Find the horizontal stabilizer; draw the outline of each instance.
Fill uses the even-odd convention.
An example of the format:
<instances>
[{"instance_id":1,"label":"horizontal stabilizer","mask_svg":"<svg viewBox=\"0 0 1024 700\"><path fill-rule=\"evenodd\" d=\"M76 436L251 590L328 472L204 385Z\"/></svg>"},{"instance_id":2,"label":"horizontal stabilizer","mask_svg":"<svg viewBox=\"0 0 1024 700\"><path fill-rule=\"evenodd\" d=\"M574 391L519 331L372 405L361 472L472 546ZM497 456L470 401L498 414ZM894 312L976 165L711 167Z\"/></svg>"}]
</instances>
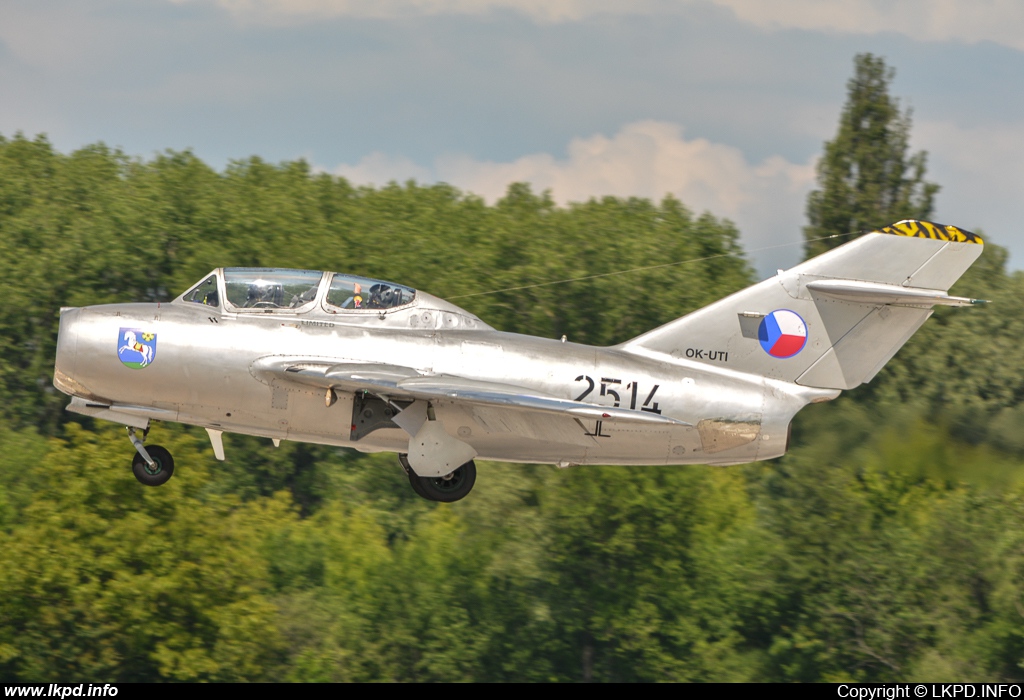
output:
<instances>
[{"instance_id":1,"label":"horizontal stabilizer","mask_svg":"<svg viewBox=\"0 0 1024 700\"><path fill-rule=\"evenodd\" d=\"M985 300L951 296L942 290L921 289L853 280L819 280L806 283L806 288L814 294L820 294L834 298L861 303L930 307L934 305L955 306L968 306L985 302Z\"/></svg>"}]
</instances>

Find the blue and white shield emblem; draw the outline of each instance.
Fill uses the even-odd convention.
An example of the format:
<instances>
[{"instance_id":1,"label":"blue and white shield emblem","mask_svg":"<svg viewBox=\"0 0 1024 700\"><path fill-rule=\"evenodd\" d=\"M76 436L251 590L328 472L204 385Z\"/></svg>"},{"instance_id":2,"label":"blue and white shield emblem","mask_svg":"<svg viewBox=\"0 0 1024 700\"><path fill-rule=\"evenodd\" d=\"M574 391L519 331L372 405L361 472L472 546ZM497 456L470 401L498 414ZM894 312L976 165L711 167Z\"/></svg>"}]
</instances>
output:
<instances>
[{"instance_id":1,"label":"blue and white shield emblem","mask_svg":"<svg viewBox=\"0 0 1024 700\"><path fill-rule=\"evenodd\" d=\"M118 356L121 362L126 366L133 369L141 369L146 367L155 360L157 338L156 333L134 328L121 328L118 337Z\"/></svg>"}]
</instances>

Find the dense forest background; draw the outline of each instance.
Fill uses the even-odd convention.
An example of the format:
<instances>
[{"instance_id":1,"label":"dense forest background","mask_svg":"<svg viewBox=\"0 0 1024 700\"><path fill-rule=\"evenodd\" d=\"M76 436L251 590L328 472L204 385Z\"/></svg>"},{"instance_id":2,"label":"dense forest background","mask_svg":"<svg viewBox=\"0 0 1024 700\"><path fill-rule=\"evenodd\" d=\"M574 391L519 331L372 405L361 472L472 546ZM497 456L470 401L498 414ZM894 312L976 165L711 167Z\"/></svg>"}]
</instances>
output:
<instances>
[{"instance_id":1,"label":"dense forest background","mask_svg":"<svg viewBox=\"0 0 1024 700\"><path fill-rule=\"evenodd\" d=\"M217 173L188 151L139 160L97 144L63 155L41 137L0 137L0 601L0 680L573 681L696 680L759 681L1018 680L1024 675L1024 316L1024 275L1005 271L1005 253L986 236L985 254L952 291L994 301L987 308L940 309L872 383L798 415L791 453L779 460L734 467L570 468L482 463L474 494L455 505L426 502L413 494L393 456L228 436L226 463L215 462L204 431L157 423L151 439L174 452L178 468L171 482L155 490L135 482L123 428L70 415L51 383L58 307L172 298L216 266L246 265L333 269L399 281L445 297L687 260L691 264L455 300L499 329L598 344L617 343L756 281L730 222L691 212L680 201L605 198L563 207L517 183L494 206L445 185L358 187L297 162L273 165L251 157ZM860 56L836 139L827 145L809 207L808 252L816 252L823 236L930 212L938 187L924 181L924 154L906 154L910 119L886 93L891 73L878 58Z\"/></svg>"}]
</instances>

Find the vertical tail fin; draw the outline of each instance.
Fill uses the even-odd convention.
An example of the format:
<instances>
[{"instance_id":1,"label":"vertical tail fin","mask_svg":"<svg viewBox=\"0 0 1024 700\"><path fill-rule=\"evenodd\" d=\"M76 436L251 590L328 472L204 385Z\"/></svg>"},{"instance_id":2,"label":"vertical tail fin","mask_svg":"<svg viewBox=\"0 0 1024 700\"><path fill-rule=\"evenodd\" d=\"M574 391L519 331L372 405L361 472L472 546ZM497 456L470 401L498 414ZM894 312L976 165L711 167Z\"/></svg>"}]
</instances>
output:
<instances>
[{"instance_id":1,"label":"vertical tail fin","mask_svg":"<svg viewBox=\"0 0 1024 700\"><path fill-rule=\"evenodd\" d=\"M932 313L933 305L970 305L976 300L948 296L947 291L982 253L983 243L978 235L953 227L908 219L868 234L618 346L625 351L652 356L665 355L820 388L850 389L870 380Z\"/></svg>"}]
</instances>

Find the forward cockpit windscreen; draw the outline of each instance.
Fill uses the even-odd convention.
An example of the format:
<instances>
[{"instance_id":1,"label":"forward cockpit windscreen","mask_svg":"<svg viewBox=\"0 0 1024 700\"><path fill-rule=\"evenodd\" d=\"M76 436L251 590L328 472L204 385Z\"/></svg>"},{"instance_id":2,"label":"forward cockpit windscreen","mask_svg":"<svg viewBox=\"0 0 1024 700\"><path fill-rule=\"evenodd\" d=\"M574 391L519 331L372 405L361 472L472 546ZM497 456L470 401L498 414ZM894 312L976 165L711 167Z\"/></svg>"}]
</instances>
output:
<instances>
[{"instance_id":1,"label":"forward cockpit windscreen","mask_svg":"<svg viewBox=\"0 0 1024 700\"><path fill-rule=\"evenodd\" d=\"M293 311L304 310L314 302L323 273L319 271L259 268L224 268L225 291L228 304L236 309L270 310L285 309Z\"/></svg>"},{"instance_id":2,"label":"forward cockpit windscreen","mask_svg":"<svg viewBox=\"0 0 1024 700\"><path fill-rule=\"evenodd\" d=\"M415 296L415 290L395 283L348 275L335 274L331 282L326 301L327 307L329 311L368 309L389 309L411 303Z\"/></svg>"}]
</instances>

